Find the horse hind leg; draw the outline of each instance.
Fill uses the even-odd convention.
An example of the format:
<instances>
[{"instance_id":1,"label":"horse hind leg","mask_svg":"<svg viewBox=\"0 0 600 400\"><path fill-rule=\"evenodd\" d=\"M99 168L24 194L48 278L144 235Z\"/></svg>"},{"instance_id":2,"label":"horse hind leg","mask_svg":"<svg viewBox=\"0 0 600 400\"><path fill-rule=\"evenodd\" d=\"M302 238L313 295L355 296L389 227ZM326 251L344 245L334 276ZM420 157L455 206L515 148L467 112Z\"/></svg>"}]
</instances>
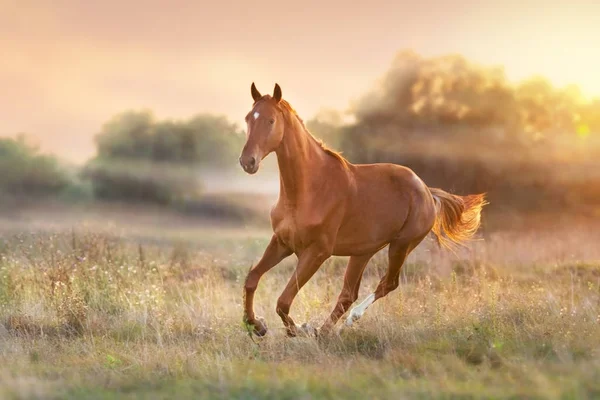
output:
<instances>
[{"instance_id":1,"label":"horse hind leg","mask_svg":"<svg viewBox=\"0 0 600 400\"><path fill-rule=\"evenodd\" d=\"M343 287L340 293L335 307L331 313L330 317L326 320L319 331L322 334L327 334L335 325L342 316L358 298L358 294L363 273L370 259L372 258L373 254L368 254L361 256L354 256L350 257L345 273Z\"/></svg>"},{"instance_id":2,"label":"horse hind leg","mask_svg":"<svg viewBox=\"0 0 600 400\"><path fill-rule=\"evenodd\" d=\"M352 326L354 322L361 318L369 306L379 299L385 296L399 286L399 280L401 269L409 253L424 239L426 235L407 243L406 241L397 240L390 243L388 253L389 265L386 273L379 283L375 291L367 296L363 301L352 309L345 322L347 326Z\"/></svg>"}]
</instances>

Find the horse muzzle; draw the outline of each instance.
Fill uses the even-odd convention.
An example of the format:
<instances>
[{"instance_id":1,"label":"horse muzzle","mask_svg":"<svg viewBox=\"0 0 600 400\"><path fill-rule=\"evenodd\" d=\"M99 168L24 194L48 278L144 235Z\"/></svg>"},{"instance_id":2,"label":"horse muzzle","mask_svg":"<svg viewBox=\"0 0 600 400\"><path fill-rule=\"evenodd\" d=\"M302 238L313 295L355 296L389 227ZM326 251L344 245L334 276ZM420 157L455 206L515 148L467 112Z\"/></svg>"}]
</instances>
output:
<instances>
[{"instance_id":1,"label":"horse muzzle","mask_svg":"<svg viewBox=\"0 0 600 400\"><path fill-rule=\"evenodd\" d=\"M259 160L254 156L246 156L242 155L239 159L240 164L244 171L249 174L254 174L258 171L259 167Z\"/></svg>"}]
</instances>

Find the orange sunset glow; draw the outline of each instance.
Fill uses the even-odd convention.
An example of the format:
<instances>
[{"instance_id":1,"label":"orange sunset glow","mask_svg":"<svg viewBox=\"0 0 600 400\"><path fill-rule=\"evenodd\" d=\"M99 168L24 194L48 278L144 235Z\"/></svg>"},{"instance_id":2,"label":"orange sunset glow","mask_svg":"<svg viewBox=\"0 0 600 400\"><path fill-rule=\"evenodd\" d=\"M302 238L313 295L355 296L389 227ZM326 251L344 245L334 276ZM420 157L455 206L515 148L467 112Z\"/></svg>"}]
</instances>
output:
<instances>
[{"instance_id":1,"label":"orange sunset glow","mask_svg":"<svg viewBox=\"0 0 600 400\"><path fill-rule=\"evenodd\" d=\"M574 83L588 96L600 96L600 52L594 51L600 32L600 2L589 0L561 1L440 1L406 2L371 1L353 4L343 1L307 1L294 2L266 1L170 2L168 8L163 1L34 1L0 0L0 85L1 135L8 137L23 131L41 144L42 148L77 162L87 159L94 151L92 138L106 120L116 113L130 109L152 109L160 118L184 118L200 112L220 113L241 124L249 106L248 87L253 80L263 89L279 82L296 109L307 118L325 107L345 110L357 96L369 89L382 75L398 51L408 48L425 56L458 53L482 65L503 66L510 81L536 75L545 76L558 86Z\"/></svg>"},{"instance_id":2,"label":"orange sunset glow","mask_svg":"<svg viewBox=\"0 0 600 400\"><path fill-rule=\"evenodd\" d=\"M600 0L168 0L0 0L0 399L6 399L421 399L592 399L600 395Z\"/></svg>"}]
</instances>

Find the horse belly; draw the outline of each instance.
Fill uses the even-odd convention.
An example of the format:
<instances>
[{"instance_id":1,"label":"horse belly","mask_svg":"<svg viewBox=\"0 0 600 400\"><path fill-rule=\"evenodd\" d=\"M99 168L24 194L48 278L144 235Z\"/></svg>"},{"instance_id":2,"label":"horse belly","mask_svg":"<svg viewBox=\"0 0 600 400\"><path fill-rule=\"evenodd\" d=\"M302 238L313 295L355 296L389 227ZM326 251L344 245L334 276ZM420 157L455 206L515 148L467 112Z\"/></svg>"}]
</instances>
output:
<instances>
[{"instance_id":1,"label":"horse belly","mask_svg":"<svg viewBox=\"0 0 600 400\"><path fill-rule=\"evenodd\" d=\"M394 209L384 212L385 208L376 204L371 207L363 210L346 219L346 222L341 226L336 239L336 244L334 247L334 254L339 256L354 255L359 255L377 251L382 248L395 238L400 232L408 214L408 210Z\"/></svg>"},{"instance_id":2,"label":"horse belly","mask_svg":"<svg viewBox=\"0 0 600 400\"><path fill-rule=\"evenodd\" d=\"M334 251L338 255L359 255L377 251L395 239L400 233L409 215L410 191L400 190L396 187L393 180L370 177L364 181L359 181L358 194L349 206L346 212L343 223L339 230Z\"/></svg>"}]
</instances>

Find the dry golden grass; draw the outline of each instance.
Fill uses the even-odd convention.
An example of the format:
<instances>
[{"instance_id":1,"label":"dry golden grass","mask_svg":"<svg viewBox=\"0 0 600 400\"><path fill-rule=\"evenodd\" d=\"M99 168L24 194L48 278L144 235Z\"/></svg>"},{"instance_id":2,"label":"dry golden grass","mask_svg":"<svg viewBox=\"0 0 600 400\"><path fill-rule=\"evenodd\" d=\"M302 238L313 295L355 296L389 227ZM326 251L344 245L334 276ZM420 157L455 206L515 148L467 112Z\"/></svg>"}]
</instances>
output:
<instances>
[{"instance_id":1,"label":"dry golden grass","mask_svg":"<svg viewBox=\"0 0 600 400\"><path fill-rule=\"evenodd\" d=\"M276 300L295 264L290 258L263 278L256 294L256 313L265 317L271 329L267 337L250 339L241 322L242 283L249 265L259 257L268 240L268 233L251 237L211 230L182 242L158 236L154 242L87 232L5 234L0 246L0 398L274 398L592 398L600 396L600 233L591 224L553 231L541 230L487 233L485 241L475 242L457 255L437 249L430 239L412 253L403 271L401 287L373 305L356 325L326 339L286 338L275 309ZM340 291L345 259L330 259L298 295L291 311L297 322L319 325L330 312ZM386 250L372 259L361 288L361 298L373 290L386 267Z\"/></svg>"}]
</instances>

